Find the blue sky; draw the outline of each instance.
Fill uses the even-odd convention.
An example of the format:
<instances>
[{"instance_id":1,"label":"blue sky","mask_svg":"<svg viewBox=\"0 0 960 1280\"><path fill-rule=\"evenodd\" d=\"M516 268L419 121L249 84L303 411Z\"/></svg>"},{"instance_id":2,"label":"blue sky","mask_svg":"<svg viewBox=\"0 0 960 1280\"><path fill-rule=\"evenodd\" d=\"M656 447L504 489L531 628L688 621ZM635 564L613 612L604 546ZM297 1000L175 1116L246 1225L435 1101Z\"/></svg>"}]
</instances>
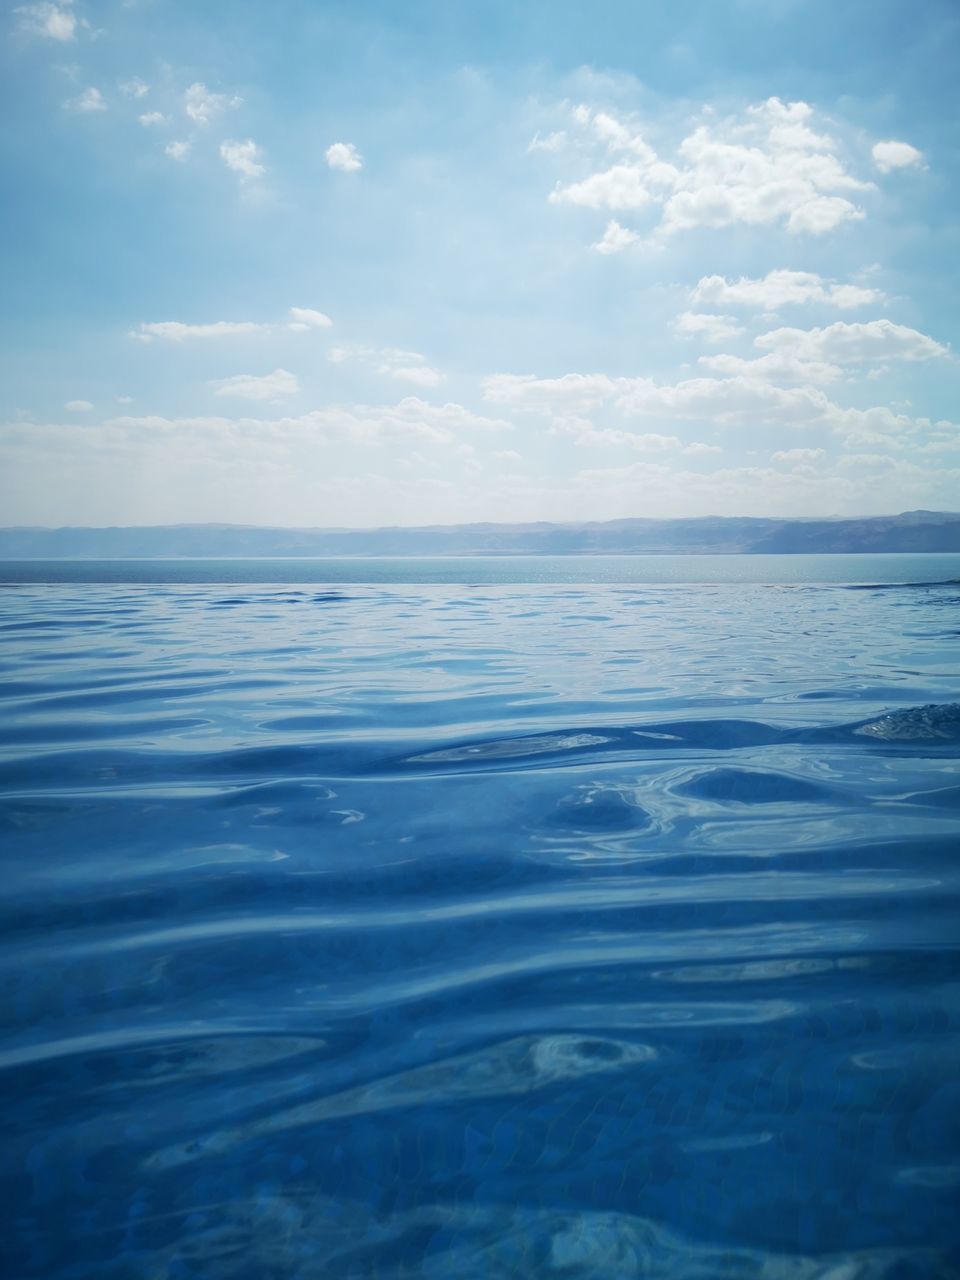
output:
<instances>
[{"instance_id":1,"label":"blue sky","mask_svg":"<svg viewBox=\"0 0 960 1280\"><path fill-rule=\"evenodd\" d=\"M713 514L816 515L960 508L958 87L960 13L952 0L884 4L814 0L576 0L391 0L259 0L28 0L5 9L1 21L3 379L0 388L0 500L5 524L118 524L211 521L339 526Z\"/></svg>"}]
</instances>

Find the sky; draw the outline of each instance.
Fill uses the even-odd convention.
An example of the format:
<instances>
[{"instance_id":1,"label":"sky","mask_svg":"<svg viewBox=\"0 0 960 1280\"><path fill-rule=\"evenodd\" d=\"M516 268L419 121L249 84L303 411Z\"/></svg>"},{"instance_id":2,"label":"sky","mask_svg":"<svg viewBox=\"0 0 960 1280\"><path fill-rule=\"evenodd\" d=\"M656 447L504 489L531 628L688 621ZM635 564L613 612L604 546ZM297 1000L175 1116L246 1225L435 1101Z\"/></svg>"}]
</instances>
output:
<instances>
[{"instance_id":1,"label":"sky","mask_svg":"<svg viewBox=\"0 0 960 1280\"><path fill-rule=\"evenodd\" d=\"M216 522L334 527L711 515L824 516L960 509L960 111L960 8L951 0L488 0L17 0L0 10L0 280L0 524L63 526Z\"/></svg>"}]
</instances>

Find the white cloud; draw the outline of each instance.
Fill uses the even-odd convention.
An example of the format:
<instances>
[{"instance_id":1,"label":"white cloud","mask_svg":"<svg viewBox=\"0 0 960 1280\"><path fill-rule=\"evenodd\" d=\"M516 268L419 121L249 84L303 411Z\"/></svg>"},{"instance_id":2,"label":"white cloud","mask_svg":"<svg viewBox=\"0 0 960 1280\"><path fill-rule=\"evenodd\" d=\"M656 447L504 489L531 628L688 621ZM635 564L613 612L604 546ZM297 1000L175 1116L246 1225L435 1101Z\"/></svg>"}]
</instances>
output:
<instances>
[{"instance_id":1,"label":"white cloud","mask_svg":"<svg viewBox=\"0 0 960 1280\"><path fill-rule=\"evenodd\" d=\"M202 82L196 82L185 90L183 98L184 110L187 116L197 124L206 125L215 117L224 111L239 106L242 102L242 98L211 92Z\"/></svg>"},{"instance_id":2,"label":"white cloud","mask_svg":"<svg viewBox=\"0 0 960 1280\"><path fill-rule=\"evenodd\" d=\"M375 349L357 344L344 344L329 348L327 352L327 358L331 363L340 364L353 359L363 359L375 353Z\"/></svg>"},{"instance_id":3,"label":"white cloud","mask_svg":"<svg viewBox=\"0 0 960 1280\"><path fill-rule=\"evenodd\" d=\"M270 326L252 322L217 321L212 323L194 324L172 321L163 322L144 322L129 335L147 343L155 338L177 342L197 338L218 338L235 336L267 331Z\"/></svg>"},{"instance_id":4,"label":"white cloud","mask_svg":"<svg viewBox=\"0 0 960 1280\"><path fill-rule=\"evenodd\" d=\"M615 220L611 220L607 225L604 235L601 240L592 246L599 254L608 255L623 251L639 239L638 235L629 229L622 226Z\"/></svg>"},{"instance_id":5,"label":"white cloud","mask_svg":"<svg viewBox=\"0 0 960 1280\"><path fill-rule=\"evenodd\" d=\"M330 145L324 153L329 168L347 172L354 172L360 170L363 166L363 160L353 143L336 142Z\"/></svg>"},{"instance_id":6,"label":"white cloud","mask_svg":"<svg viewBox=\"0 0 960 1280\"><path fill-rule=\"evenodd\" d=\"M65 109L77 113L91 113L106 111L106 104L99 89L91 86L82 92L79 96L64 103Z\"/></svg>"},{"instance_id":7,"label":"white cloud","mask_svg":"<svg viewBox=\"0 0 960 1280\"><path fill-rule=\"evenodd\" d=\"M127 395L117 395L115 398L117 403L125 405L128 404L133 403L134 397Z\"/></svg>"},{"instance_id":8,"label":"white cloud","mask_svg":"<svg viewBox=\"0 0 960 1280\"><path fill-rule=\"evenodd\" d=\"M442 373L426 364L424 356L417 352L391 348L380 349L360 344L346 344L330 348L326 356L332 363L341 364L351 361L357 361L381 374L422 387L437 386L443 379Z\"/></svg>"},{"instance_id":9,"label":"white cloud","mask_svg":"<svg viewBox=\"0 0 960 1280\"><path fill-rule=\"evenodd\" d=\"M120 82L118 86L122 94L126 97L136 99L140 99L146 95L149 91L149 87L143 80L138 77L132 77L130 79Z\"/></svg>"},{"instance_id":10,"label":"white cloud","mask_svg":"<svg viewBox=\"0 0 960 1280\"><path fill-rule=\"evenodd\" d=\"M86 400L77 399L66 402L64 406L68 411L73 412L85 413L93 410L94 406L92 403Z\"/></svg>"},{"instance_id":11,"label":"white cloud","mask_svg":"<svg viewBox=\"0 0 960 1280\"><path fill-rule=\"evenodd\" d=\"M698 377L664 385L647 378L612 378L604 374L569 374L559 378L539 379L531 375L493 375L485 380L485 398L520 409L543 413L578 414L609 402L625 416L656 422L687 421L719 427L756 427L823 428L862 442L882 441L892 448L901 440L932 429L928 419L914 419L884 406L861 409L840 407L815 386L779 386L750 372L719 378ZM937 423L940 433L955 430L950 423Z\"/></svg>"},{"instance_id":12,"label":"white cloud","mask_svg":"<svg viewBox=\"0 0 960 1280\"><path fill-rule=\"evenodd\" d=\"M82 25L72 11L72 0L60 0L59 4L42 2L27 4L14 9L21 19L21 26L32 33L63 42L71 41L75 38L78 26Z\"/></svg>"},{"instance_id":13,"label":"white cloud","mask_svg":"<svg viewBox=\"0 0 960 1280\"><path fill-rule=\"evenodd\" d=\"M165 146L164 151L166 155L177 162L181 162L185 160L191 149L191 142L180 140L171 142Z\"/></svg>"},{"instance_id":14,"label":"white cloud","mask_svg":"<svg viewBox=\"0 0 960 1280\"><path fill-rule=\"evenodd\" d=\"M895 169L912 166L922 166L924 159L922 152L908 143L890 140L876 143L872 149L872 155L877 168L883 173L888 173Z\"/></svg>"},{"instance_id":15,"label":"white cloud","mask_svg":"<svg viewBox=\"0 0 960 1280\"><path fill-rule=\"evenodd\" d=\"M842 376L841 368L832 364L801 358L787 350L768 353L760 358L746 359L728 354L699 357L698 364L714 373L725 377L741 375L759 379L780 382L802 382L825 383L835 381Z\"/></svg>"},{"instance_id":16,"label":"white cloud","mask_svg":"<svg viewBox=\"0 0 960 1280\"><path fill-rule=\"evenodd\" d=\"M541 151L550 152L557 152L563 149L567 142L567 135L565 131L559 129L542 138L538 132L531 140L527 148L529 152Z\"/></svg>"},{"instance_id":17,"label":"white cloud","mask_svg":"<svg viewBox=\"0 0 960 1280\"><path fill-rule=\"evenodd\" d=\"M796 448L777 452L771 454L771 460L775 462L799 465L809 465L817 462L826 457L826 451L821 448Z\"/></svg>"},{"instance_id":18,"label":"white cloud","mask_svg":"<svg viewBox=\"0 0 960 1280\"><path fill-rule=\"evenodd\" d=\"M733 281L719 275L702 277L689 295L694 304L722 306L738 305L755 307L771 313L785 306L812 303L822 303L846 310L881 300L883 296L880 291L851 284L841 284L811 272L777 269L758 279L743 277Z\"/></svg>"},{"instance_id":19,"label":"white cloud","mask_svg":"<svg viewBox=\"0 0 960 1280\"><path fill-rule=\"evenodd\" d=\"M870 190L874 184L856 179L836 156L836 142L812 128L813 109L804 102L784 103L775 97L749 109L741 116L700 125L679 144L674 162L663 161L641 136L605 112L592 115L587 108L577 108L574 118L610 150L628 153L624 159L579 181L559 185L549 196L551 203L571 203L597 209L641 209L651 204L663 206L658 229L663 236L695 228L782 223L789 232L820 234L865 215L844 193Z\"/></svg>"},{"instance_id":20,"label":"white cloud","mask_svg":"<svg viewBox=\"0 0 960 1280\"><path fill-rule=\"evenodd\" d=\"M682 451L685 455L696 456L723 452L721 446L708 444L703 442L694 442L683 447Z\"/></svg>"},{"instance_id":21,"label":"white cloud","mask_svg":"<svg viewBox=\"0 0 960 1280\"><path fill-rule=\"evenodd\" d=\"M702 336L707 342L716 343L741 335L743 331L732 316L685 312L677 316L672 325L674 332L679 336L685 337Z\"/></svg>"},{"instance_id":22,"label":"white cloud","mask_svg":"<svg viewBox=\"0 0 960 1280\"><path fill-rule=\"evenodd\" d=\"M593 115L591 123L594 132L599 139L607 144L609 150L634 152L641 157L650 164L656 160L656 154L639 133L634 133L624 124L609 113L600 112Z\"/></svg>"},{"instance_id":23,"label":"white cloud","mask_svg":"<svg viewBox=\"0 0 960 1280\"><path fill-rule=\"evenodd\" d=\"M142 126L147 127L157 126L169 123L169 118L159 111L152 111L138 115L138 121Z\"/></svg>"},{"instance_id":24,"label":"white cloud","mask_svg":"<svg viewBox=\"0 0 960 1280\"><path fill-rule=\"evenodd\" d=\"M630 164L618 164L607 170L593 174L582 181L564 186L558 186L549 196L550 203L568 203L596 209L625 210L636 210L649 205L654 198L645 183L643 173L639 166Z\"/></svg>"},{"instance_id":25,"label":"white cloud","mask_svg":"<svg viewBox=\"0 0 960 1280\"><path fill-rule=\"evenodd\" d=\"M219 148L221 157L228 168L240 174L243 180L257 179L265 173L265 166L260 163L262 152L254 140L248 139L242 142L234 141L224 141Z\"/></svg>"},{"instance_id":26,"label":"white cloud","mask_svg":"<svg viewBox=\"0 0 960 1280\"><path fill-rule=\"evenodd\" d=\"M751 378L735 376L721 379L705 378L686 379L675 384L658 384L649 379L634 379L617 399L617 407L626 414L684 421L701 421L723 426L784 424L800 426L822 424L836 408L819 390L807 387L782 388Z\"/></svg>"},{"instance_id":27,"label":"white cloud","mask_svg":"<svg viewBox=\"0 0 960 1280\"><path fill-rule=\"evenodd\" d=\"M873 469L896 470L902 466L902 459L888 455L856 453L858 454L846 454L839 459L837 464L839 468L855 470Z\"/></svg>"},{"instance_id":28,"label":"white cloud","mask_svg":"<svg viewBox=\"0 0 960 1280\"><path fill-rule=\"evenodd\" d=\"M324 313L310 308L292 307L289 310L291 321L288 327L296 331L306 331L310 329L320 329L332 327L333 321Z\"/></svg>"},{"instance_id":29,"label":"white cloud","mask_svg":"<svg viewBox=\"0 0 960 1280\"><path fill-rule=\"evenodd\" d=\"M946 356L948 348L916 330L884 319L862 323L837 322L827 327L804 330L793 328L780 328L755 338L755 346L767 350L788 353L801 360L824 361L839 364L895 359L916 362Z\"/></svg>"},{"instance_id":30,"label":"white cloud","mask_svg":"<svg viewBox=\"0 0 960 1280\"><path fill-rule=\"evenodd\" d=\"M548 411L557 409L586 410L597 407L616 392L619 385L626 385L628 380L615 380L604 374L568 374L556 379L540 379L533 375L493 374L484 379L484 398L492 402L506 404L516 408L538 411Z\"/></svg>"},{"instance_id":31,"label":"white cloud","mask_svg":"<svg viewBox=\"0 0 960 1280\"><path fill-rule=\"evenodd\" d=\"M261 376L243 374L213 381L209 384L214 388L214 394L219 397L234 397L260 401L271 401L290 395L297 394L300 389L297 377L288 371L278 368L270 374Z\"/></svg>"},{"instance_id":32,"label":"white cloud","mask_svg":"<svg viewBox=\"0 0 960 1280\"><path fill-rule=\"evenodd\" d=\"M554 418L550 431L554 435L569 438L580 447L622 446L649 453L679 452L686 454L702 454L720 452L719 447L697 442L685 445L677 436L651 432L641 433L615 428L597 428L590 420L576 416Z\"/></svg>"}]
</instances>

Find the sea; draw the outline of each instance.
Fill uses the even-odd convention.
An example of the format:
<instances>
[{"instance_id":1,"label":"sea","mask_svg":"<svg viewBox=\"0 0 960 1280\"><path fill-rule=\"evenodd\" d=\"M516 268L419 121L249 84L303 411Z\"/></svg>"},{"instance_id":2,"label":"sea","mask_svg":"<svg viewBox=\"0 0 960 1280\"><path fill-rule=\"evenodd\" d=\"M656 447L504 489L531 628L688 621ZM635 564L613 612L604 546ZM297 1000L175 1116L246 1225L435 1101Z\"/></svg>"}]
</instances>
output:
<instances>
[{"instance_id":1,"label":"sea","mask_svg":"<svg viewBox=\"0 0 960 1280\"><path fill-rule=\"evenodd\" d=\"M960 1277L960 555L0 562L0 954L2 1099L0 1274L7 1280L941 1280Z\"/></svg>"}]
</instances>

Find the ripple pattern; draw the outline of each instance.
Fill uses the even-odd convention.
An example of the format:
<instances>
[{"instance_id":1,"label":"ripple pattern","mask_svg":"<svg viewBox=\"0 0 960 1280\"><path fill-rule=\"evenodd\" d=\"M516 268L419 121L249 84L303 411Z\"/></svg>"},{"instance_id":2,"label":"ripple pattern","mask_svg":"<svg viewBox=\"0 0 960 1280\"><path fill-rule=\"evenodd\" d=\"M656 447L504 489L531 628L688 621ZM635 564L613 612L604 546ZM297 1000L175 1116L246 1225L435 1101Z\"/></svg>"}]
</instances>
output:
<instances>
[{"instance_id":1,"label":"ripple pattern","mask_svg":"<svg viewBox=\"0 0 960 1280\"><path fill-rule=\"evenodd\" d=\"M18 1279L484 1277L937 1280L960 1276L960 628L957 584L851 591L839 585L270 585L9 585L0 592L0 833L3 843L1 1076L7 1102L2 1273Z\"/></svg>"}]
</instances>

